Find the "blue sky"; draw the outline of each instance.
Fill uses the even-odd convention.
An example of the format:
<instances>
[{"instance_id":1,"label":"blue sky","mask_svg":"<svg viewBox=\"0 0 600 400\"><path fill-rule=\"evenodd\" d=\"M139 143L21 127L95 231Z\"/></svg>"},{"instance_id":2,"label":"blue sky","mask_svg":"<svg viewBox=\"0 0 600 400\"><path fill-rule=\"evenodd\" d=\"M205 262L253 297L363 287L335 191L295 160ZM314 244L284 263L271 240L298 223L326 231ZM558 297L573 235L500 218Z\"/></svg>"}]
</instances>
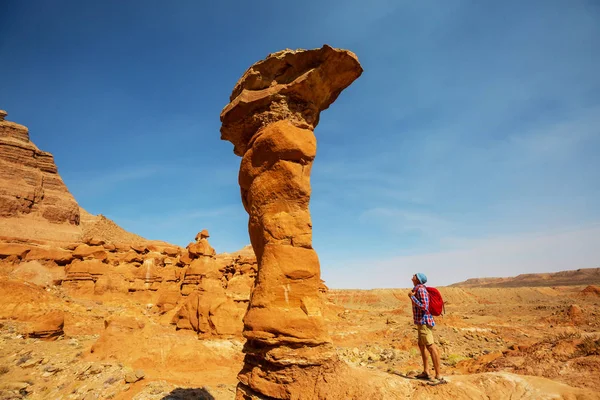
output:
<instances>
[{"instance_id":1,"label":"blue sky","mask_svg":"<svg viewBox=\"0 0 600 400\"><path fill-rule=\"evenodd\" d=\"M95 214L103 213L125 228L150 239L161 239L184 246L205 227L217 252L235 251L248 243L247 218L240 201L237 174L240 161L229 142L221 141L219 116L238 78L251 64L283 48L316 48L325 43L356 52L366 72L323 113L317 130L318 153L312 173L314 245L321 259L323 278L331 288L408 287L411 274L420 269L429 276L431 285L444 285L471 277L499 276L600 266L600 13L598 1L370 1L241 2L159 1L4 1L0 15L0 108L8 110L8 119L29 126L32 140L42 149L53 153L63 179L82 207Z\"/></svg>"}]
</instances>

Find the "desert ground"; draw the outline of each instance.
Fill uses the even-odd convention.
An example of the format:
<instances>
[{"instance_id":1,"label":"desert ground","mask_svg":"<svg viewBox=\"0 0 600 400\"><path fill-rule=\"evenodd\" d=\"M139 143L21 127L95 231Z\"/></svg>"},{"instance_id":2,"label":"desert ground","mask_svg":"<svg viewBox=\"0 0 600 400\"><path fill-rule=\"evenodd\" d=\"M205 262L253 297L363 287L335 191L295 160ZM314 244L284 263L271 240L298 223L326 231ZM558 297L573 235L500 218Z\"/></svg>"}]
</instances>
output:
<instances>
[{"instance_id":1,"label":"desert ground","mask_svg":"<svg viewBox=\"0 0 600 400\"><path fill-rule=\"evenodd\" d=\"M157 292L133 292L123 295L76 294L59 285L40 283L43 267L17 279L5 265L0 283L2 288L0 338L0 399L234 399L237 381L236 376L243 364L243 338L239 335L205 338L190 330L178 330L171 322L177 309L162 313L153 306L159 301ZM446 315L437 318L436 336L442 351L443 374L450 384L430 387L418 381L406 381L406 395L424 398L471 398L471 391L485 384L494 388L498 398L507 398L520 384L526 387L534 381L551 391L564 394L565 398L596 398L600 387L600 294L596 286L549 286L510 288L441 288L446 303ZM392 290L329 290L326 294L326 318L337 354L345 362L357 368L377 371L394 376L394 372L420 371L420 357L415 344L416 336L406 289ZM51 338L31 338L27 314L35 315L38 310L61 310L64 314L64 327L60 336ZM10 311L14 318L5 318Z\"/></svg>"}]
</instances>

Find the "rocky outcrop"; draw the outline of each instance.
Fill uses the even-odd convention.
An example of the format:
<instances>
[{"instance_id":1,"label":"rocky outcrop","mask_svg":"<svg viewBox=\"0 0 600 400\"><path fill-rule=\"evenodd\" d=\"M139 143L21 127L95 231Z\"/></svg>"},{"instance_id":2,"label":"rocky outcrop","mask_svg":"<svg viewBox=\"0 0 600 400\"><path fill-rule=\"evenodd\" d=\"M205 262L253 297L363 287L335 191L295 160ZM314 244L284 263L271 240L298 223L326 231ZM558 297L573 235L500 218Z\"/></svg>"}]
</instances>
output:
<instances>
[{"instance_id":1,"label":"rocky outcrop","mask_svg":"<svg viewBox=\"0 0 600 400\"><path fill-rule=\"evenodd\" d=\"M58 242L68 242L85 241L91 238L100 238L107 242L131 244L148 241L142 237L126 231L109 219L101 215L95 216L88 213L78 205L60 176L52 154L41 150L30 140L28 128L22 125L5 120L6 112L0 110L0 239L17 238L29 241L38 240Z\"/></svg>"},{"instance_id":2,"label":"rocky outcrop","mask_svg":"<svg viewBox=\"0 0 600 400\"><path fill-rule=\"evenodd\" d=\"M182 284L182 294L188 295L195 290L199 290L204 291L210 280L219 280L219 267L215 257L216 253L208 241L209 234L205 229L196 236L196 242L190 243L187 247L187 259L191 260ZM213 284L214 287L221 286Z\"/></svg>"},{"instance_id":3,"label":"rocky outcrop","mask_svg":"<svg viewBox=\"0 0 600 400\"><path fill-rule=\"evenodd\" d=\"M23 322L22 333L28 337L47 339L55 339L64 334L63 330L64 324L64 313L60 308L60 302L55 298L51 296L43 289L36 285L26 282L10 280L0 277L0 311L0 319L10 319Z\"/></svg>"},{"instance_id":4,"label":"rocky outcrop","mask_svg":"<svg viewBox=\"0 0 600 400\"><path fill-rule=\"evenodd\" d=\"M174 316L172 323L177 325L178 329L191 329L204 336L228 336L241 334L243 326L242 318L247 308L257 269L255 258L238 254L234 256L227 255L216 258L214 250L208 242L208 232L204 230L196 236L196 243L188 244L188 255L192 260L186 271L181 287L181 294L188 296L183 305Z\"/></svg>"},{"instance_id":5,"label":"rocky outcrop","mask_svg":"<svg viewBox=\"0 0 600 400\"><path fill-rule=\"evenodd\" d=\"M66 223L79 226L80 216L78 204L70 193L59 175L52 154L39 150L34 143L30 141L27 127L16 123L4 120L6 112L0 110L0 217L17 217L29 215L55 223Z\"/></svg>"},{"instance_id":6,"label":"rocky outcrop","mask_svg":"<svg viewBox=\"0 0 600 400\"><path fill-rule=\"evenodd\" d=\"M589 285L584 289L583 289L581 293L582 295L591 296L600 296L600 287L593 285Z\"/></svg>"},{"instance_id":7,"label":"rocky outcrop","mask_svg":"<svg viewBox=\"0 0 600 400\"><path fill-rule=\"evenodd\" d=\"M152 311L162 314L173 311L172 322L179 329L191 329L203 336L240 336L243 328L242 318L248 305L257 270L257 261L250 247L236 253L215 255L215 251L208 241L208 232L204 230L196 236L197 240L188 246L189 250L162 242L144 242L136 244L111 243L99 238L89 238L83 243L77 242L60 245L41 241L34 243L24 243L15 238L8 242L0 242L0 267L6 268L9 276L44 287L60 284L69 294L79 297L91 296L109 299L116 296L131 295L137 296L138 300L153 304Z\"/></svg>"},{"instance_id":8,"label":"rocky outcrop","mask_svg":"<svg viewBox=\"0 0 600 400\"><path fill-rule=\"evenodd\" d=\"M39 317L32 325L26 333L27 337L52 340L64 334L63 327L64 329L64 312L57 310L53 310L44 315Z\"/></svg>"},{"instance_id":9,"label":"rocky outcrop","mask_svg":"<svg viewBox=\"0 0 600 400\"><path fill-rule=\"evenodd\" d=\"M235 154L242 156L239 177L242 202L249 215L249 234L258 262L258 275L244 320L244 335L247 339L245 365L239 376L237 399L268 398L286 399L295 398L323 398L327 390L322 381L324 375L343 375L324 324L319 260L312 246L312 225L309 211L311 166L316 155L316 139L313 132L318 123L320 112L328 107L347 86L360 76L362 69L355 55L348 51L325 46L314 50L285 50L271 55L249 68L235 86L229 103L221 113L221 138L233 142Z\"/></svg>"}]
</instances>

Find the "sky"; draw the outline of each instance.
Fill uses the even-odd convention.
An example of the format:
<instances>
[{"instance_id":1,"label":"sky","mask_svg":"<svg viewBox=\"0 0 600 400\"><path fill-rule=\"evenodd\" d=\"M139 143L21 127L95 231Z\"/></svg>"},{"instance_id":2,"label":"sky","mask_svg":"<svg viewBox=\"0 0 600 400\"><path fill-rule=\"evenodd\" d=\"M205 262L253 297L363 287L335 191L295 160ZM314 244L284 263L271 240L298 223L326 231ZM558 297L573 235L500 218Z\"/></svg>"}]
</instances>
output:
<instances>
[{"instance_id":1,"label":"sky","mask_svg":"<svg viewBox=\"0 0 600 400\"><path fill-rule=\"evenodd\" d=\"M328 0L295 2L269 1L83 1L3 0L0 16L0 108L8 111L7 119L29 126L31 140L40 148L53 154L63 180L82 207L94 214L104 214L126 229L150 239L160 239L185 247L201 229L208 229L217 252L233 252L248 244L247 217L241 203L237 178L240 161L229 142L220 140L220 113L238 79L250 65L281 49L317 48L325 44L355 52L365 72L323 113L316 131L318 151L311 175L313 244L321 260L322 277L330 288L363 288L408 287L413 273L424 271L433 287L473 278L600 267L600 1L480 1Z\"/></svg>"}]
</instances>

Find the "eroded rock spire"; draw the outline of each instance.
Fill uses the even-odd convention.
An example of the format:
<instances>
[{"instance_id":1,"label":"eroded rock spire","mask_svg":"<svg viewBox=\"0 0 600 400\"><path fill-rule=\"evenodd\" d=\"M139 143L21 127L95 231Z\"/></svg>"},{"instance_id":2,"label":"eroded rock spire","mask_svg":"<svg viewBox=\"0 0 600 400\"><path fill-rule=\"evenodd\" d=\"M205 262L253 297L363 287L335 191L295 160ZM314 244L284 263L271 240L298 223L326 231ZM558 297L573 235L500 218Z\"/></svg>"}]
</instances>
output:
<instances>
[{"instance_id":1,"label":"eroded rock spire","mask_svg":"<svg viewBox=\"0 0 600 400\"><path fill-rule=\"evenodd\" d=\"M309 387L318 392L317 380L322 379L324 367L331 372L335 369L335 356L323 318L323 307L319 291L321 285L319 259L312 245L312 225L309 211L311 166L316 155L316 138L313 132L318 123L320 112L330 106L342 91L361 75L362 69L356 56L351 51L335 49L326 45L318 50L284 50L270 55L249 68L235 86L229 103L221 113L221 138L234 143L234 153L242 157L239 174L242 202L249 215L249 236L258 261L258 274L244 322L244 335L247 339L245 365L239 376L238 399L267 398L285 399L292 398L314 398L304 390Z\"/></svg>"}]
</instances>

